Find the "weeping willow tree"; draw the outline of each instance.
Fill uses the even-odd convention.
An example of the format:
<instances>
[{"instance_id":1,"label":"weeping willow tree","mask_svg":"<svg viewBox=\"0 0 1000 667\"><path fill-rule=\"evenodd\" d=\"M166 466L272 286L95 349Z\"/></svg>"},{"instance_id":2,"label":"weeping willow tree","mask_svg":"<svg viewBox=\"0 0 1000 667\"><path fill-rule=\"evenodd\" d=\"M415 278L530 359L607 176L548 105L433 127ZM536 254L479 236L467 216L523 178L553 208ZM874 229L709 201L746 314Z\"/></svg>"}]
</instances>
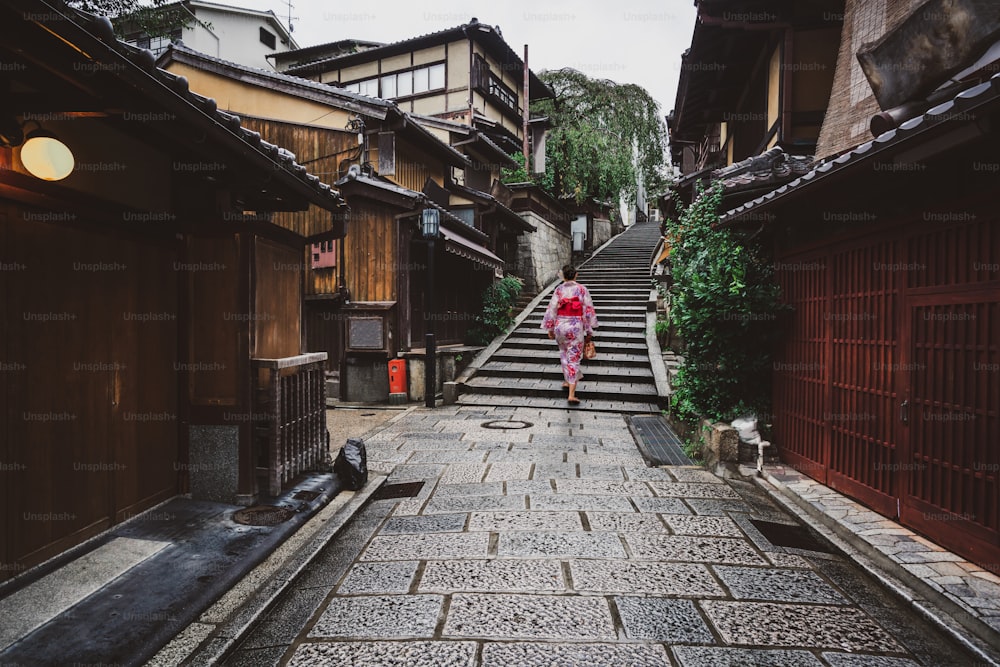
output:
<instances>
[{"instance_id":1,"label":"weeping willow tree","mask_svg":"<svg viewBox=\"0 0 1000 667\"><path fill-rule=\"evenodd\" d=\"M579 203L591 197L604 201L618 201L620 197L630 205L636 202L639 182L643 183L648 192L656 193L666 189L662 173L666 151L666 131L659 105L643 87L633 84L621 84L605 79L593 79L572 68L541 72L539 76L554 92L554 98L532 103L532 113L549 117L552 126L546 140L546 168L550 170L555 195L573 195Z\"/></svg>"}]
</instances>

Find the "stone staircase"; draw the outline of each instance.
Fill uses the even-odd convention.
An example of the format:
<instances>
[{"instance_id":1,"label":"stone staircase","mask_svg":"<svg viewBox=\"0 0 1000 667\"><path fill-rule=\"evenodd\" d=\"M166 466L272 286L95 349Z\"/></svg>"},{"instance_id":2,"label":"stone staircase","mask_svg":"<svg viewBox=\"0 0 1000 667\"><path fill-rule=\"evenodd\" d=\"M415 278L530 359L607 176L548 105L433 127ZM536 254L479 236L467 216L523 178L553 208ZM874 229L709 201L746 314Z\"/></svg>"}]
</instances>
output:
<instances>
[{"instance_id":1,"label":"stone staircase","mask_svg":"<svg viewBox=\"0 0 1000 667\"><path fill-rule=\"evenodd\" d=\"M577 386L582 409L628 413L659 413L658 397L646 341L646 316L651 287L649 271L650 257L659 238L659 227L654 223L641 223L631 227L579 267L578 281L587 286L593 298L599 325L594 334L599 356L582 364L583 378ZM540 326L552 290L546 290L542 299L463 386L457 402L468 405L503 405L554 408L567 407L556 345Z\"/></svg>"}]
</instances>

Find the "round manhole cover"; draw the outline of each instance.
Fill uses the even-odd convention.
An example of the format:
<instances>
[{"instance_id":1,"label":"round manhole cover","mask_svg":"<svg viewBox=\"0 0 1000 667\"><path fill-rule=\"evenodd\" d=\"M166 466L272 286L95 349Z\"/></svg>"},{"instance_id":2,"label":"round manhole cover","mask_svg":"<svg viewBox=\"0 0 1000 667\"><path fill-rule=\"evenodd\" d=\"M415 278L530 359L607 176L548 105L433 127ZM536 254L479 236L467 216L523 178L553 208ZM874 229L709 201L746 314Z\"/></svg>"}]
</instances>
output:
<instances>
[{"instance_id":1,"label":"round manhole cover","mask_svg":"<svg viewBox=\"0 0 1000 667\"><path fill-rule=\"evenodd\" d=\"M507 430L522 429L531 427L534 423L518 420L493 420L482 423L481 426L485 428L492 429Z\"/></svg>"},{"instance_id":2,"label":"round manhole cover","mask_svg":"<svg viewBox=\"0 0 1000 667\"><path fill-rule=\"evenodd\" d=\"M260 526L274 526L286 521L294 516L294 511L283 507L269 506L256 506L237 511L233 515L233 520L238 523L243 525Z\"/></svg>"}]
</instances>

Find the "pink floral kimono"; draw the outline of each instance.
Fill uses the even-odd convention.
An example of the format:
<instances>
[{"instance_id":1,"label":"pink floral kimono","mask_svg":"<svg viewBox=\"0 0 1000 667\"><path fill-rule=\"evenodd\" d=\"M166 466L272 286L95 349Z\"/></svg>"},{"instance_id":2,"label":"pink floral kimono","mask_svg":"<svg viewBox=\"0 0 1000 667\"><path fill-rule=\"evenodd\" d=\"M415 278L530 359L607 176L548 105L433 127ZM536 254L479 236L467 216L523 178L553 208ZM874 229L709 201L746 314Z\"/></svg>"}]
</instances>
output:
<instances>
[{"instance_id":1,"label":"pink floral kimono","mask_svg":"<svg viewBox=\"0 0 1000 667\"><path fill-rule=\"evenodd\" d=\"M560 351L560 360L566 384L574 384L583 376L579 369L583 354L584 338L592 333L598 324L591 296L586 287L573 281L566 281L556 288L543 318L542 328L553 331Z\"/></svg>"}]
</instances>

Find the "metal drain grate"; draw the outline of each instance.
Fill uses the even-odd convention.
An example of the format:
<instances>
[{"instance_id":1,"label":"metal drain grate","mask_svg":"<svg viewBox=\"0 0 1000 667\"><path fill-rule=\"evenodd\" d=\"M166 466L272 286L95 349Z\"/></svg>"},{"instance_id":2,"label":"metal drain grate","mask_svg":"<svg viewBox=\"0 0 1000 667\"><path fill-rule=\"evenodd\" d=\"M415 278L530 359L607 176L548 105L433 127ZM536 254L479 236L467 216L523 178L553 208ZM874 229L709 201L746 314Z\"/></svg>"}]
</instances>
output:
<instances>
[{"instance_id":1,"label":"metal drain grate","mask_svg":"<svg viewBox=\"0 0 1000 667\"><path fill-rule=\"evenodd\" d=\"M413 482L390 484L384 485L372 495L371 500L378 500L414 497L418 495L425 482L422 481L418 482Z\"/></svg>"},{"instance_id":2,"label":"metal drain grate","mask_svg":"<svg viewBox=\"0 0 1000 667\"><path fill-rule=\"evenodd\" d=\"M491 420L481 424L482 428L492 429L507 430L522 429L532 427L534 423L520 420Z\"/></svg>"},{"instance_id":3,"label":"metal drain grate","mask_svg":"<svg viewBox=\"0 0 1000 667\"><path fill-rule=\"evenodd\" d=\"M680 440L661 416L633 416L630 420L638 437L640 448L647 459L654 465L678 465L687 466L698 465L683 452Z\"/></svg>"},{"instance_id":4,"label":"metal drain grate","mask_svg":"<svg viewBox=\"0 0 1000 667\"><path fill-rule=\"evenodd\" d=\"M805 527L772 522L755 519L749 520L772 545L823 553L835 554L834 550L817 540Z\"/></svg>"},{"instance_id":5,"label":"metal drain grate","mask_svg":"<svg viewBox=\"0 0 1000 667\"><path fill-rule=\"evenodd\" d=\"M242 525L259 526L275 526L288 520L295 515L294 511L283 507L269 506L256 506L236 511L232 517L233 521Z\"/></svg>"}]
</instances>

